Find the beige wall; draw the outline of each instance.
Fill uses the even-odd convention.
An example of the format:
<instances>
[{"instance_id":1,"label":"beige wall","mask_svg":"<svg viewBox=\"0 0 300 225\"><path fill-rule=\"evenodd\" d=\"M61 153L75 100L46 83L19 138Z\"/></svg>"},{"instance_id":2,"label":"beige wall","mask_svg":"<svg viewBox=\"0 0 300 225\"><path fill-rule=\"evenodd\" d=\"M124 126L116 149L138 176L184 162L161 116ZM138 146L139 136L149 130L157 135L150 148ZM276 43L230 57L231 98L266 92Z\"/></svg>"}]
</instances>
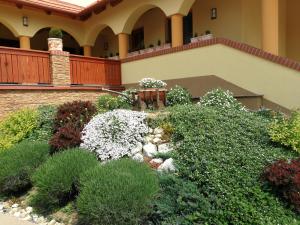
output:
<instances>
[{"instance_id":1,"label":"beige wall","mask_svg":"<svg viewBox=\"0 0 300 225\"><path fill-rule=\"evenodd\" d=\"M256 94L261 94L267 99L289 109L296 108L300 108L300 76L299 72L271 62L222 45L211 46L184 51L172 54L164 55L147 59L130 62L122 64L122 69L123 83L128 84L137 82L142 78L151 76L155 78L164 80L209 75L215 75L225 80L252 92Z\"/></svg>"},{"instance_id":2,"label":"beige wall","mask_svg":"<svg viewBox=\"0 0 300 225\"><path fill-rule=\"evenodd\" d=\"M163 11L162 11L158 8L153 8L148 11L140 17L140 18L137 22L134 27L134 29L143 28L144 28L144 34L145 38L144 42L146 49L149 45L153 45L156 46L158 42L159 39L163 45L164 42L165 44L166 34L166 25L167 19Z\"/></svg>"},{"instance_id":3,"label":"beige wall","mask_svg":"<svg viewBox=\"0 0 300 225\"><path fill-rule=\"evenodd\" d=\"M92 56L97 57L110 57L111 52L114 56L119 52L118 45L118 38L109 27L108 27L101 31L97 38L92 50ZM106 44L106 48L105 46Z\"/></svg>"}]
</instances>

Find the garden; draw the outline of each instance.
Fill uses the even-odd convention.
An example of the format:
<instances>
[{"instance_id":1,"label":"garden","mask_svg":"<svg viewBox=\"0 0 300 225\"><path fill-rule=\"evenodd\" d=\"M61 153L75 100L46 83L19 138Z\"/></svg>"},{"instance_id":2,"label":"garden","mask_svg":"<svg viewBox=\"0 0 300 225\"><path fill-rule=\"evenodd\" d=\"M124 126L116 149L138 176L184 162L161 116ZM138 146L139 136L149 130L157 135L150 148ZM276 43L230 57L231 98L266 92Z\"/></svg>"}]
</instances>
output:
<instances>
[{"instance_id":1,"label":"garden","mask_svg":"<svg viewBox=\"0 0 300 225\"><path fill-rule=\"evenodd\" d=\"M154 98L150 100L145 111L133 110L132 103L136 100L131 98L136 90L126 90L120 95L100 95L96 103L79 101L71 102L56 106L42 106L36 109L26 108L12 113L0 121L0 212L39 224L58 225L144 225L241 224L278 224L282 225L300 224L300 114L297 110L288 115L266 109L251 111L238 102L229 91L218 89L210 91L197 102L193 101L191 94L185 89L176 85L166 93L166 107L156 110ZM166 83L149 78L139 82L142 88L165 88Z\"/></svg>"}]
</instances>

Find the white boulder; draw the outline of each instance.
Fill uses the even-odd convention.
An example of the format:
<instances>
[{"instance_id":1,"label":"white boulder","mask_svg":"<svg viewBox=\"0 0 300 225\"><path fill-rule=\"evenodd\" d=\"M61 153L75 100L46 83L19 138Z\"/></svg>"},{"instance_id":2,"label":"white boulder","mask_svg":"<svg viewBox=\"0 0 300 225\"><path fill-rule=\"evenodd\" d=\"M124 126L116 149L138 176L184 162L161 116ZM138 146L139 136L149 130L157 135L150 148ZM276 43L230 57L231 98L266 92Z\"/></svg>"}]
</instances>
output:
<instances>
[{"instance_id":1,"label":"white boulder","mask_svg":"<svg viewBox=\"0 0 300 225\"><path fill-rule=\"evenodd\" d=\"M157 153L157 146L151 143L149 143L143 146L143 151L145 156L153 158L151 157L154 157Z\"/></svg>"},{"instance_id":2,"label":"white boulder","mask_svg":"<svg viewBox=\"0 0 300 225\"><path fill-rule=\"evenodd\" d=\"M154 158L156 159L153 159L149 162L151 163L162 164L164 162L163 159L159 158Z\"/></svg>"},{"instance_id":3,"label":"white boulder","mask_svg":"<svg viewBox=\"0 0 300 225\"><path fill-rule=\"evenodd\" d=\"M158 167L158 171L165 172L175 172L176 170L175 166L174 165L174 161L171 157L170 159L168 159L162 164Z\"/></svg>"},{"instance_id":4,"label":"white boulder","mask_svg":"<svg viewBox=\"0 0 300 225\"><path fill-rule=\"evenodd\" d=\"M154 129L154 133L155 135L159 134L163 134L164 132L165 131L161 128L159 127Z\"/></svg>"},{"instance_id":5,"label":"white boulder","mask_svg":"<svg viewBox=\"0 0 300 225\"><path fill-rule=\"evenodd\" d=\"M172 151L173 151L173 149L171 145L167 143L166 144L162 144L158 146L158 152L160 153L164 153L162 154L168 153Z\"/></svg>"},{"instance_id":6,"label":"white boulder","mask_svg":"<svg viewBox=\"0 0 300 225\"><path fill-rule=\"evenodd\" d=\"M159 138L154 138L153 141L154 144L158 144L162 142L163 141Z\"/></svg>"},{"instance_id":7,"label":"white boulder","mask_svg":"<svg viewBox=\"0 0 300 225\"><path fill-rule=\"evenodd\" d=\"M135 154L132 158L134 160L139 162L143 162L144 160L144 158L142 154L140 153Z\"/></svg>"}]
</instances>

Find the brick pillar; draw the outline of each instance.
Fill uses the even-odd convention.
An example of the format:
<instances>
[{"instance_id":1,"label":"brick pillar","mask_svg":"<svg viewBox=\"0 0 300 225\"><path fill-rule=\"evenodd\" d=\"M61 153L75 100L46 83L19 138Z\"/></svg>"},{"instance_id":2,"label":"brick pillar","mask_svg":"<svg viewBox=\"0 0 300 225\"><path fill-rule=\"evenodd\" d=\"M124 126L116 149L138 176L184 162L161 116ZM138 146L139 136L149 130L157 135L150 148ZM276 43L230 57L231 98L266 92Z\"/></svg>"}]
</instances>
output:
<instances>
[{"instance_id":1,"label":"brick pillar","mask_svg":"<svg viewBox=\"0 0 300 225\"><path fill-rule=\"evenodd\" d=\"M59 51L50 51L50 66L52 77L52 84L55 86L70 86L71 82L70 71L70 63L69 52Z\"/></svg>"}]
</instances>

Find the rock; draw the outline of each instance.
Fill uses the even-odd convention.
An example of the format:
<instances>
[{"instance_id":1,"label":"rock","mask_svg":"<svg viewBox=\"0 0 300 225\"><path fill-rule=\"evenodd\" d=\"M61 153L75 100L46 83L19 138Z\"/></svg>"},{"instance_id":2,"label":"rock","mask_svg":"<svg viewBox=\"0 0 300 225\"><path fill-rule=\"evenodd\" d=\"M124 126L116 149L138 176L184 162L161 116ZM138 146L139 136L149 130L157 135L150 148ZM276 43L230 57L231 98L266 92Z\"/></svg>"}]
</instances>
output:
<instances>
[{"instance_id":1,"label":"rock","mask_svg":"<svg viewBox=\"0 0 300 225\"><path fill-rule=\"evenodd\" d=\"M162 142L163 141L159 138L154 138L153 141L154 144L158 144Z\"/></svg>"},{"instance_id":2,"label":"rock","mask_svg":"<svg viewBox=\"0 0 300 225\"><path fill-rule=\"evenodd\" d=\"M157 159L153 159L149 162L152 164L152 163L161 164L164 162L163 159L159 158L155 158Z\"/></svg>"},{"instance_id":3,"label":"rock","mask_svg":"<svg viewBox=\"0 0 300 225\"><path fill-rule=\"evenodd\" d=\"M159 134L163 134L164 132L165 131L161 128L159 127L154 129L154 133L155 135Z\"/></svg>"},{"instance_id":4,"label":"rock","mask_svg":"<svg viewBox=\"0 0 300 225\"><path fill-rule=\"evenodd\" d=\"M33 208L31 207L27 207L26 210L27 213L31 213L33 210Z\"/></svg>"},{"instance_id":5,"label":"rock","mask_svg":"<svg viewBox=\"0 0 300 225\"><path fill-rule=\"evenodd\" d=\"M42 216L37 219L37 223L41 223L45 222L45 218Z\"/></svg>"},{"instance_id":6,"label":"rock","mask_svg":"<svg viewBox=\"0 0 300 225\"><path fill-rule=\"evenodd\" d=\"M55 225L56 223L56 221L55 220L51 220L48 224L49 225Z\"/></svg>"},{"instance_id":7,"label":"rock","mask_svg":"<svg viewBox=\"0 0 300 225\"><path fill-rule=\"evenodd\" d=\"M151 158L155 156L157 153L157 146L151 143L149 143L143 146L144 155L148 157L152 157Z\"/></svg>"},{"instance_id":8,"label":"rock","mask_svg":"<svg viewBox=\"0 0 300 225\"><path fill-rule=\"evenodd\" d=\"M166 153L173 151L173 149L170 144L166 143L168 144L162 144L158 146L158 152L161 153L165 154Z\"/></svg>"},{"instance_id":9,"label":"rock","mask_svg":"<svg viewBox=\"0 0 300 225\"><path fill-rule=\"evenodd\" d=\"M32 220L35 222L37 222L38 218L38 215L34 214L33 216L32 214Z\"/></svg>"},{"instance_id":10,"label":"rock","mask_svg":"<svg viewBox=\"0 0 300 225\"><path fill-rule=\"evenodd\" d=\"M162 134L157 134L156 133L155 138L160 138L161 139L162 138Z\"/></svg>"},{"instance_id":11,"label":"rock","mask_svg":"<svg viewBox=\"0 0 300 225\"><path fill-rule=\"evenodd\" d=\"M4 209L4 205L0 204L0 210L3 211Z\"/></svg>"},{"instance_id":12,"label":"rock","mask_svg":"<svg viewBox=\"0 0 300 225\"><path fill-rule=\"evenodd\" d=\"M21 213L19 212L15 212L13 215L18 218L20 217Z\"/></svg>"},{"instance_id":13,"label":"rock","mask_svg":"<svg viewBox=\"0 0 300 225\"><path fill-rule=\"evenodd\" d=\"M32 219L33 218L29 215L25 217L21 220L27 221L31 221Z\"/></svg>"},{"instance_id":14,"label":"rock","mask_svg":"<svg viewBox=\"0 0 300 225\"><path fill-rule=\"evenodd\" d=\"M143 144L139 142L135 148L131 150L131 154L134 155L138 153L142 152L143 146Z\"/></svg>"},{"instance_id":15,"label":"rock","mask_svg":"<svg viewBox=\"0 0 300 225\"><path fill-rule=\"evenodd\" d=\"M170 159L168 159L162 164L158 167L158 171L171 172L175 172L176 170L175 166L174 165L174 161L171 157Z\"/></svg>"},{"instance_id":16,"label":"rock","mask_svg":"<svg viewBox=\"0 0 300 225\"><path fill-rule=\"evenodd\" d=\"M144 142L147 143L151 143L153 139L154 138L152 138L148 136L144 138Z\"/></svg>"},{"instance_id":17,"label":"rock","mask_svg":"<svg viewBox=\"0 0 300 225\"><path fill-rule=\"evenodd\" d=\"M132 158L134 160L138 161L139 162L143 162L144 160L144 158L142 154L140 153L135 154Z\"/></svg>"},{"instance_id":18,"label":"rock","mask_svg":"<svg viewBox=\"0 0 300 225\"><path fill-rule=\"evenodd\" d=\"M153 133L153 129L151 128L149 128L149 134L152 134Z\"/></svg>"},{"instance_id":19,"label":"rock","mask_svg":"<svg viewBox=\"0 0 300 225\"><path fill-rule=\"evenodd\" d=\"M19 206L19 204L14 204L10 207L13 208L18 208Z\"/></svg>"}]
</instances>

